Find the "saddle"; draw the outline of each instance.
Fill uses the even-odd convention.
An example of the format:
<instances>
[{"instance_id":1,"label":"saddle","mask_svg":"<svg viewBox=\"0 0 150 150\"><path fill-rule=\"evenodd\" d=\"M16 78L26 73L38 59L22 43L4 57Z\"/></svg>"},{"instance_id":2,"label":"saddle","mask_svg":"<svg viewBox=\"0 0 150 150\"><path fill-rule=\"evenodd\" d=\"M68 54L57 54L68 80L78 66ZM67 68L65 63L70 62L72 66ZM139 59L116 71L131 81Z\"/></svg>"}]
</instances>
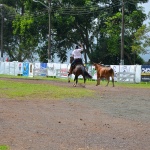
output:
<instances>
[{"instance_id":1,"label":"saddle","mask_svg":"<svg viewBox=\"0 0 150 150\"><path fill-rule=\"evenodd\" d=\"M81 62L78 62L76 63L70 67L70 69L68 73L71 74L72 74L72 71L77 67L75 66L80 65L84 66L85 65Z\"/></svg>"},{"instance_id":2,"label":"saddle","mask_svg":"<svg viewBox=\"0 0 150 150\"><path fill-rule=\"evenodd\" d=\"M77 65L81 65L84 66L84 64L80 61L78 61L73 65L72 66L73 71L75 69Z\"/></svg>"},{"instance_id":3,"label":"saddle","mask_svg":"<svg viewBox=\"0 0 150 150\"><path fill-rule=\"evenodd\" d=\"M82 64L82 59L77 59L76 58L75 63L72 64L70 68L70 71L68 73L72 74L72 72L75 68L77 65L83 65L84 66L83 62ZM74 59L71 55L70 60L70 62L71 64Z\"/></svg>"},{"instance_id":4,"label":"saddle","mask_svg":"<svg viewBox=\"0 0 150 150\"><path fill-rule=\"evenodd\" d=\"M85 64L83 64L81 59L76 59L75 64L72 64L72 66L81 65L85 66L83 65Z\"/></svg>"}]
</instances>

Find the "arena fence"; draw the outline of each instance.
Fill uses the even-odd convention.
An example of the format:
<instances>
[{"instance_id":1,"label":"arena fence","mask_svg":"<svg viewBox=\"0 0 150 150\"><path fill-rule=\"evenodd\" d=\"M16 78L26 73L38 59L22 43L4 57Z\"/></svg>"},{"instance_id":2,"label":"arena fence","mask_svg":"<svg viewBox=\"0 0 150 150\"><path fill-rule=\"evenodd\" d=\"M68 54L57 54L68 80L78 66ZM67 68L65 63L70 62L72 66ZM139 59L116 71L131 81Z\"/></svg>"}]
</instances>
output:
<instances>
[{"instance_id":1,"label":"arena fence","mask_svg":"<svg viewBox=\"0 0 150 150\"><path fill-rule=\"evenodd\" d=\"M22 62L18 62L14 61L16 62L0 62L0 74L4 74L9 75L33 77L40 76L47 77L66 78L67 78L69 67L70 69L70 64L52 63L38 63ZM138 83L142 81L146 81L146 82L150 81L150 65L143 65L145 66L137 65L110 65L110 67L114 70L115 76L115 81L120 82L131 82ZM97 76L95 68L91 65L89 63L86 67L88 71L92 76L93 78L91 79L96 80L97 78ZM74 78L74 75L72 75L72 78ZM79 77L82 78L82 76Z\"/></svg>"}]
</instances>

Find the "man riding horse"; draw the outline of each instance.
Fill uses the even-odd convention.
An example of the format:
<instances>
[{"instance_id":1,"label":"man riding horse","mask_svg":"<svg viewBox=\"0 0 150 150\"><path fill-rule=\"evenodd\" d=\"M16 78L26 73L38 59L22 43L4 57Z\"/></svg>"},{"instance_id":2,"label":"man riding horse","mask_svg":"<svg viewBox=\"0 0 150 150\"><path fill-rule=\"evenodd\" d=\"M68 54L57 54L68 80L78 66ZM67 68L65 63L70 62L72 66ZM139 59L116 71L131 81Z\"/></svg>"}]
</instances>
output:
<instances>
[{"instance_id":1,"label":"man riding horse","mask_svg":"<svg viewBox=\"0 0 150 150\"><path fill-rule=\"evenodd\" d=\"M72 55L72 57L70 59L71 66L69 71L68 74L68 82L70 82L70 77L69 79L70 74L74 74L75 76L74 81L74 85L72 86L76 86L78 82L78 76L81 75L82 75L84 80L84 85L85 83L87 78L92 79L92 77L87 71L84 66L83 62L82 61L82 56L81 52L83 51L83 47L81 44L80 47L78 46L75 47L75 50L73 50Z\"/></svg>"},{"instance_id":2,"label":"man riding horse","mask_svg":"<svg viewBox=\"0 0 150 150\"><path fill-rule=\"evenodd\" d=\"M83 51L83 47L81 44L79 48L79 46L76 46L72 53L73 61L71 62L70 71L69 69L69 74L72 74L73 69L74 69L77 64L80 64L84 66L84 65L82 61L82 56L81 52Z\"/></svg>"}]
</instances>

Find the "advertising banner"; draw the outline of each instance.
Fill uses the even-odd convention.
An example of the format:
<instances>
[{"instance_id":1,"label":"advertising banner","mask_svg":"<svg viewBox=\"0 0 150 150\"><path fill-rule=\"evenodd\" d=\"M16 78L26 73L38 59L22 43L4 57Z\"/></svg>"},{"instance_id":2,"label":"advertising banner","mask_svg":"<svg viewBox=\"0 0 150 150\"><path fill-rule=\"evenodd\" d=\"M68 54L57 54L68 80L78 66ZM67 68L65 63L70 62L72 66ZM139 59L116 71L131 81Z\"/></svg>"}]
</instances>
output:
<instances>
[{"instance_id":1,"label":"advertising banner","mask_svg":"<svg viewBox=\"0 0 150 150\"><path fill-rule=\"evenodd\" d=\"M47 76L47 63L41 63L40 66L41 72L41 76Z\"/></svg>"},{"instance_id":2,"label":"advertising banner","mask_svg":"<svg viewBox=\"0 0 150 150\"><path fill-rule=\"evenodd\" d=\"M47 66L48 72L47 70L48 75L47 73L48 76L54 76L52 77L56 76L58 76L61 74L58 75L59 70L60 72L60 65L62 64L58 63L48 63Z\"/></svg>"},{"instance_id":3,"label":"advertising banner","mask_svg":"<svg viewBox=\"0 0 150 150\"><path fill-rule=\"evenodd\" d=\"M17 67L17 73L18 75L22 75L23 73L23 63L22 62L18 62Z\"/></svg>"},{"instance_id":4,"label":"advertising banner","mask_svg":"<svg viewBox=\"0 0 150 150\"><path fill-rule=\"evenodd\" d=\"M20 75L32 77L37 76L51 76L61 78L61 77L64 78L68 77L68 72L70 68L70 64L52 63L37 63L21 62L15 61L13 62L0 62L0 74L17 75L15 76ZM138 83L142 81L145 82L149 82L150 80L150 65L112 65L110 66L114 71L114 80L118 82L120 81L123 82L133 82ZM90 75L91 74L92 75L93 79L97 80L97 72L95 69L95 67L89 64L90 65L86 65L86 68ZM74 78L74 76L72 73L71 78ZM78 78L82 78L81 74Z\"/></svg>"},{"instance_id":5,"label":"advertising banner","mask_svg":"<svg viewBox=\"0 0 150 150\"><path fill-rule=\"evenodd\" d=\"M60 69L60 77L68 77L68 64L61 64Z\"/></svg>"},{"instance_id":6,"label":"advertising banner","mask_svg":"<svg viewBox=\"0 0 150 150\"><path fill-rule=\"evenodd\" d=\"M150 80L150 65L142 65L141 70L141 81L143 81L146 82L144 81L149 82Z\"/></svg>"},{"instance_id":7,"label":"advertising banner","mask_svg":"<svg viewBox=\"0 0 150 150\"><path fill-rule=\"evenodd\" d=\"M28 62L24 62L23 65L23 76L29 76L29 63Z\"/></svg>"},{"instance_id":8,"label":"advertising banner","mask_svg":"<svg viewBox=\"0 0 150 150\"><path fill-rule=\"evenodd\" d=\"M29 63L29 77L33 77L33 72L34 64L33 63Z\"/></svg>"}]
</instances>

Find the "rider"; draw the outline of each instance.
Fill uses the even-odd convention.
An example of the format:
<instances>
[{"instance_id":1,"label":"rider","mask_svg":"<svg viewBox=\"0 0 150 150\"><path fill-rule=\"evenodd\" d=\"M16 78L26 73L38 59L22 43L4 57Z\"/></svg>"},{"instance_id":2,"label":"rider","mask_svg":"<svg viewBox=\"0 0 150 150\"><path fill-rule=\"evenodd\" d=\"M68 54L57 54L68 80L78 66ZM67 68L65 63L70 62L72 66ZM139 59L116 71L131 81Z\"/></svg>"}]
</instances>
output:
<instances>
[{"instance_id":1,"label":"rider","mask_svg":"<svg viewBox=\"0 0 150 150\"><path fill-rule=\"evenodd\" d=\"M82 60L82 56L81 52L83 51L83 47L81 44L79 48L79 46L76 46L72 53L72 55L74 59L72 63L71 64L70 70L69 72L71 75L74 68L77 63L83 64Z\"/></svg>"}]
</instances>

